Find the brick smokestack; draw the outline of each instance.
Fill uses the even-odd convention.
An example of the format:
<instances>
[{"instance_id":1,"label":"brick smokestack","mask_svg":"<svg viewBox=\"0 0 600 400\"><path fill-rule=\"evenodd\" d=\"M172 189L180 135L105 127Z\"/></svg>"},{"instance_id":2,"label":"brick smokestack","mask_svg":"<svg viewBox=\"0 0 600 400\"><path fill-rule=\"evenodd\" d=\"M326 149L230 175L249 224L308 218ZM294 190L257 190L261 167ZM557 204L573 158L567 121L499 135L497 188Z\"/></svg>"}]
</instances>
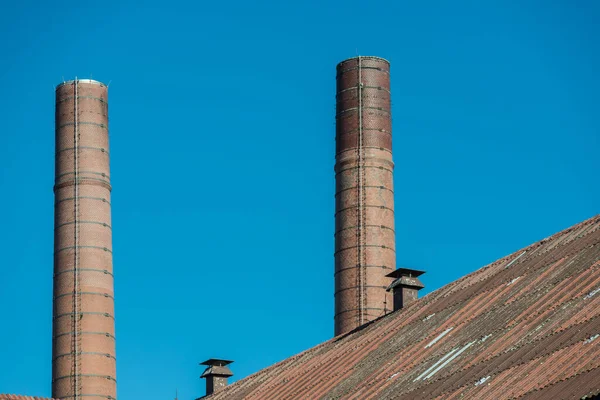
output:
<instances>
[{"instance_id":1,"label":"brick smokestack","mask_svg":"<svg viewBox=\"0 0 600 400\"><path fill-rule=\"evenodd\" d=\"M54 290L53 327L52 398L71 400L116 398L116 369L114 325L114 299L111 220L111 193L109 160L107 87L96 80L75 80L59 84L56 90L56 132L55 206Z\"/></svg>"},{"instance_id":2,"label":"brick smokestack","mask_svg":"<svg viewBox=\"0 0 600 400\"><path fill-rule=\"evenodd\" d=\"M356 57L341 62L337 66L336 123L336 196L335 233L335 336L352 330L391 311L393 298L386 289L393 279L385 276L396 269L395 247L393 177L390 85L389 62L379 57Z\"/></svg>"}]
</instances>

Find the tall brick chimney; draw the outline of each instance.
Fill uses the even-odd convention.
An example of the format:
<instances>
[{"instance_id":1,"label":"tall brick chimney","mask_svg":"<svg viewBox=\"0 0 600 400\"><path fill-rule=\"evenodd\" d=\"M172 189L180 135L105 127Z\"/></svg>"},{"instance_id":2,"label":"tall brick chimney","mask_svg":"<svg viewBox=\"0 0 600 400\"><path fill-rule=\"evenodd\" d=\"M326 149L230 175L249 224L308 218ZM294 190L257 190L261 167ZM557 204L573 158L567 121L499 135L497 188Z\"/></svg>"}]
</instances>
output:
<instances>
[{"instance_id":1,"label":"tall brick chimney","mask_svg":"<svg viewBox=\"0 0 600 400\"><path fill-rule=\"evenodd\" d=\"M206 394L207 396L227 386L229 377L233 376L233 374L227 366L233 362L233 361L218 359L210 359L199 364L207 366L207 367L200 377L206 379Z\"/></svg>"},{"instance_id":2,"label":"tall brick chimney","mask_svg":"<svg viewBox=\"0 0 600 400\"><path fill-rule=\"evenodd\" d=\"M97 81L76 79L60 84L56 89L55 135L56 139L55 172L54 277L53 322L52 398L65 400L116 399L116 374L111 214L111 187L110 183L107 86Z\"/></svg>"},{"instance_id":3,"label":"tall brick chimney","mask_svg":"<svg viewBox=\"0 0 600 400\"><path fill-rule=\"evenodd\" d=\"M396 260L395 251L393 174L390 79L390 63L383 58L360 56L343 61L337 65L336 126L336 156L335 270L335 336L352 330L391 311L392 295L386 290L392 279L386 275L395 269Z\"/></svg>"}]
</instances>

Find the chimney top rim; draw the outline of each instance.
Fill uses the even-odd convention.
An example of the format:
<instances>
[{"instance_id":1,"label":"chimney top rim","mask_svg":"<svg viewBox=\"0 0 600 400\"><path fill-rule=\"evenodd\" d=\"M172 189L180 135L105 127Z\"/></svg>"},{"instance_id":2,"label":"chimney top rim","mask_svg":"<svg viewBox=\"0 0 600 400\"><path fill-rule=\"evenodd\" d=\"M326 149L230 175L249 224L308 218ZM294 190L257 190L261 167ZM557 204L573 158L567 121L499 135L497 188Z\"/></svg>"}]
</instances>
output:
<instances>
[{"instance_id":1,"label":"chimney top rim","mask_svg":"<svg viewBox=\"0 0 600 400\"><path fill-rule=\"evenodd\" d=\"M99 81L91 79L72 79L74 80L70 80L64 81L56 86L56 90L57 90L61 87L66 85L76 83L74 82L83 83L98 85L103 87L107 87L107 85Z\"/></svg>"},{"instance_id":2,"label":"chimney top rim","mask_svg":"<svg viewBox=\"0 0 600 400\"><path fill-rule=\"evenodd\" d=\"M337 65L338 68L343 64L350 61L359 59L366 59L373 60L382 61L388 64L389 66L390 62L390 61L382 57L376 56L364 56L360 55L362 56L356 56L347 58L339 62Z\"/></svg>"}]
</instances>

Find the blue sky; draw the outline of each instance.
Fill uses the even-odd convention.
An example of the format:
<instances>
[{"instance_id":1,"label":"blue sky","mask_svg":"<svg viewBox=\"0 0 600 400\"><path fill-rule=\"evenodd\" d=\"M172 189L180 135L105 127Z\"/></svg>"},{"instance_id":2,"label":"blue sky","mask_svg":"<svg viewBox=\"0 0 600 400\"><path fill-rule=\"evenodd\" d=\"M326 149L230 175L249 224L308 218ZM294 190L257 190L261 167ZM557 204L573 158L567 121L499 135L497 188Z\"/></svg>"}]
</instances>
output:
<instances>
[{"instance_id":1,"label":"blue sky","mask_svg":"<svg viewBox=\"0 0 600 400\"><path fill-rule=\"evenodd\" d=\"M317 2L130 2L14 2L3 4L0 14L0 114L2 141L0 148L0 209L5 210L0 231L0 314L0 392L50 396L53 226L54 85L76 76L109 82L117 341L118 389L120 399L172 399L177 388L181 399L192 399L205 393L199 362L211 357L230 358L235 380L330 338L333 331L334 126L335 64L356 54L384 56L392 62L397 250L399 265L428 270L423 277L427 293L496 259L600 212L599 158L600 122L600 61L598 20L600 8L594 1L373 1Z\"/></svg>"}]
</instances>

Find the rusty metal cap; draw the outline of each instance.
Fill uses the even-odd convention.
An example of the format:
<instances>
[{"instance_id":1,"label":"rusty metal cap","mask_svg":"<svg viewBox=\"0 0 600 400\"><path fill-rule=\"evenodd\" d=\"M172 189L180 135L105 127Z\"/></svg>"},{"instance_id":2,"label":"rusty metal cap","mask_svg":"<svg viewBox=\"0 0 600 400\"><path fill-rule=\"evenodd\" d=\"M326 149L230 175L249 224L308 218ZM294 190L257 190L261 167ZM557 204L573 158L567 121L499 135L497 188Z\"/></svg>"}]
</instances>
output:
<instances>
[{"instance_id":1,"label":"rusty metal cap","mask_svg":"<svg viewBox=\"0 0 600 400\"><path fill-rule=\"evenodd\" d=\"M397 287L401 287L410 288L414 289L419 290L425 287L423 283L419 279L415 277L408 277L404 276L397 279L389 285L386 291L389 291Z\"/></svg>"},{"instance_id":2,"label":"rusty metal cap","mask_svg":"<svg viewBox=\"0 0 600 400\"><path fill-rule=\"evenodd\" d=\"M385 276L390 277L396 279L387 287L386 291L389 291L397 287L404 287L419 290L425 287L423 283L417 277L425 273L425 271L411 269L405 268L399 268Z\"/></svg>"},{"instance_id":3,"label":"rusty metal cap","mask_svg":"<svg viewBox=\"0 0 600 400\"><path fill-rule=\"evenodd\" d=\"M227 377L234 376L232 372L228 367L224 366L210 366L201 374L200 378L205 378L211 376L216 376Z\"/></svg>"},{"instance_id":4,"label":"rusty metal cap","mask_svg":"<svg viewBox=\"0 0 600 400\"><path fill-rule=\"evenodd\" d=\"M213 366L225 366L230 364L234 362L230 360L218 359L211 358L201 363L200 364L200 365Z\"/></svg>"},{"instance_id":5,"label":"rusty metal cap","mask_svg":"<svg viewBox=\"0 0 600 400\"><path fill-rule=\"evenodd\" d=\"M201 375L200 378L205 378L211 376L215 376L228 377L233 376L232 371L226 366L234 361L218 359L209 359L199 364L209 366L205 370Z\"/></svg>"},{"instance_id":6,"label":"rusty metal cap","mask_svg":"<svg viewBox=\"0 0 600 400\"><path fill-rule=\"evenodd\" d=\"M386 275L388 277L395 278L399 278L403 276L412 277L416 277L420 276L426 272L426 271L419 270L406 268L401 267Z\"/></svg>"}]
</instances>

